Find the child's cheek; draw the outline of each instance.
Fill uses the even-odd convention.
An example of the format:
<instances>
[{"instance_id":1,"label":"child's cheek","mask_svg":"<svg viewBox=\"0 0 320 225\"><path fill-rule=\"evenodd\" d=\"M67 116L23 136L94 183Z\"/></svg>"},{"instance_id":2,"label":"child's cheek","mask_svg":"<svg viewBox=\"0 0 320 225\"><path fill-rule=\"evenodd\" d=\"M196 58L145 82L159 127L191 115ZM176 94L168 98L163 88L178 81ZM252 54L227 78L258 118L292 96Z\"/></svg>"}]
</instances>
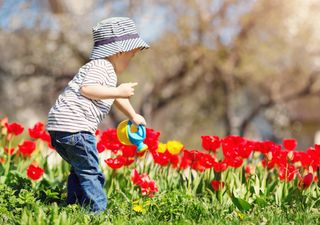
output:
<instances>
[{"instance_id":1,"label":"child's cheek","mask_svg":"<svg viewBox=\"0 0 320 225\"><path fill-rule=\"evenodd\" d=\"M127 68L130 62L130 59L126 59L124 63L124 67Z\"/></svg>"}]
</instances>

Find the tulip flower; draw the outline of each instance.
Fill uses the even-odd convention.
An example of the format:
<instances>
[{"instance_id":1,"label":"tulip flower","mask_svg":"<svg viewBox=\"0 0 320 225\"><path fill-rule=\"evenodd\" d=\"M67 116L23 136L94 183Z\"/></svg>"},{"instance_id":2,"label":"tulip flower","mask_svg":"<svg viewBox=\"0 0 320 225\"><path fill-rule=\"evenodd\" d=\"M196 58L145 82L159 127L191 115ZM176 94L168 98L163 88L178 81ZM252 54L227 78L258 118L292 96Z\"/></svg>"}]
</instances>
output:
<instances>
[{"instance_id":1,"label":"tulip flower","mask_svg":"<svg viewBox=\"0 0 320 225\"><path fill-rule=\"evenodd\" d=\"M31 164L27 169L27 175L30 179L35 180L37 180L43 175L44 171L44 170L37 165L33 164Z\"/></svg>"},{"instance_id":2,"label":"tulip flower","mask_svg":"<svg viewBox=\"0 0 320 225\"><path fill-rule=\"evenodd\" d=\"M18 149L21 154L22 152L22 155L26 157L30 157L32 153L33 153L36 148L36 144L34 142L27 140L25 140L22 145L18 145Z\"/></svg>"},{"instance_id":3,"label":"tulip flower","mask_svg":"<svg viewBox=\"0 0 320 225\"><path fill-rule=\"evenodd\" d=\"M284 138L283 143L284 148L290 151L295 149L297 145L297 141L294 139L285 139Z\"/></svg>"},{"instance_id":4,"label":"tulip flower","mask_svg":"<svg viewBox=\"0 0 320 225\"><path fill-rule=\"evenodd\" d=\"M10 148L10 152L8 148L9 147L5 147L4 149L6 153L10 154L11 156L13 154L15 149L14 148Z\"/></svg>"},{"instance_id":5,"label":"tulip flower","mask_svg":"<svg viewBox=\"0 0 320 225\"><path fill-rule=\"evenodd\" d=\"M295 174L297 171L294 165L290 165L286 166L280 166L280 168L278 170L278 175L280 179L280 180L284 180L288 182L289 182L294 179Z\"/></svg>"},{"instance_id":6,"label":"tulip flower","mask_svg":"<svg viewBox=\"0 0 320 225\"><path fill-rule=\"evenodd\" d=\"M122 156L119 156L115 158L109 158L105 160L105 161L109 167L111 167L113 169L118 169L126 165L126 166L131 164L134 160L130 159L127 158Z\"/></svg>"},{"instance_id":7,"label":"tulip flower","mask_svg":"<svg viewBox=\"0 0 320 225\"><path fill-rule=\"evenodd\" d=\"M170 154L174 155L178 155L183 149L184 145L183 147L183 144L177 141L168 141L167 144L167 148Z\"/></svg>"},{"instance_id":8,"label":"tulip flower","mask_svg":"<svg viewBox=\"0 0 320 225\"><path fill-rule=\"evenodd\" d=\"M102 141L98 141L97 143L97 147L96 145L98 152L99 153L103 153L101 152L105 151L106 147L104 145Z\"/></svg>"},{"instance_id":9,"label":"tulip flower","mask_svg":"<svg viewBox=\"0 0 320 225\"><path fill-rule=\"evenodd\" d=\"M156 151L156 152L163 153L167 150L167 144L161 143L161 141L158 145L158 147Z\"/></svg>"},{"instance_id":10,"label":"tulip flower","mask_svg":"<svg viewBox=\"0 0 320 225\"><path fill-rule=\"evenodd\" d=\"M148 148L152 153L152 151L156 151L158 148L159 143L158 139L160 135L160 132L154 130L149 128L146 128L146 140L145 138L144 142L148 147Z\"/></svg>"},{"instance_id":11,"label":"tulip flower","mask_svg":"<svg viewBox=\"0 0 320 225\"><path fill-rule=\"evenodd\" d=\"M17 136L21 134L23 132L24 128L23 126L17 123L12 123L10 124L6 123L5 126L7 129L9 134L12 134Z\"/></svg>"},{"instance_id":12,"label":"tulip flower","mask_svg":"<svg viewBox=\"0 0 320 225\"><path fill-rule=\"evenodd\" d=\"M167 150L165 153L155 152L151 152L152 155L155 163L160 165L163 166L167 166L169 164L170 160L170 152L169 154Z\"/></svg>"},{"instance_id":13,"label":"tulip flower","mask_svg":"<svg viewBox=\"0 0 320 225\"><path fill-rule=\"evenodd\" d=\"M137 154L137 147L134 145L131 146L127 145L123 145L122 147L121 145L122 156L129 158L127 157L131 157L131 158L136 156Z\"/></svg>"},{"instance_id":14,"label":"tulip flower","mask_svg":"<svg viewBox=\"0 0 320 225\"><path fill-rule=\"evenodd\" d=\"M225 184L223 184L225 183L217 180L213 180L212 182L211 180L211 185L214 190L217 191L223 188Z\"/></svg>"},{"instance_id":15,"label":"tulip flower","mask_svg":"<svg viewBox=\"0 0 320 225\"><path fill-rule=\"evenodd\" d=\"M35 124L33 128L30 128L28 129L29 135L31 138L38 139L43 135L44 129L44 124L40 122L39 122Z\"/></svg>"},{"instance_id":16,"label":"tulip flower","mask_svg":"<svg viewBox=\"0 0 320 225\"><path fill-rule=\"evenodd\" d=\"M303 187L301 188L306 189L311 186L311 185L313 181L314 180L313 175L312 173L309 173L302 178L300 174L299 175L299 180L300 180L298 184L298 185L300 188Z\"/></svg>"},{"instance_id":17,"label":"tulip flower","mask_svg":"<svg viewBox=\"0 0 320 225\"><path fill-rule=\"evenodd\" d=\"M110 150L114 153L118 153L117 152L121 147L122 145L118 139L116 131L116 129L108 129L104 131L101 136L99 142L101 142L106 149Z\"/></svg>"},{"instance_id":18,"label":"tulip flower","mask_svg":"<svg viewBox=\"0 0 320 225\"><path fill-rule=\"evenodd\" d=\"M210 151L211 151L215 152L220 146L220 138L217 136L201 136L202 142L202 146L205 150Z\"/></svg>"},{"instance_id":19,"label":"tulip flower","mask_svg":"<svg viewBox=\"0 0 320 225\"><path fill-rule=\"evenodd\" d=\"M155 192L158 192L158 189L154 180L153 180L146 174L145 173L140 175L139 174L135 168L131 173L131 179L133 183L134 184L139 186L141 190L142 195L148 195L149 197L153 197Z\"/></svg>"}]
</instances>

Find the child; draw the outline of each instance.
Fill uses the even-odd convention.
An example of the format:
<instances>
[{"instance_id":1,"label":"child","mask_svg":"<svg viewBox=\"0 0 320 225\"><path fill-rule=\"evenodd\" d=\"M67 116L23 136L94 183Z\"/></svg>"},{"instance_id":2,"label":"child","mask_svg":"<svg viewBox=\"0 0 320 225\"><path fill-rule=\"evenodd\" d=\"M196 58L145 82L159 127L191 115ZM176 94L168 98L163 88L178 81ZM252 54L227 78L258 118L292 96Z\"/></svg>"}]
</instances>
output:
<instances>
[{"instance_id":1,"label":"child","mask_svg":"<svg viewBox=\"0 0 320 225\"><path fill-rule=\"evenodd\" d=\"M149 47L149 45L139 37L134 23L131 19L124 17L114 17L99 22L93 29L94 46L90 57L91 61L81 67L78 72L59 96L55 103L48 113L48 121L46 127L50 134L52 146L56 149L60 156L70 164L71 168L67 183L67 204L73 204L77 202L84 206L89 206L90 211L97 213L104 211L107 206L107 198L103 188L105 180L104 175L99 167L98 153L96 147L95 133L98 125L108 113L113 103L132 121L137 125L141 124L146 125L145 119L141 115L137 114L129 102L129 98L134 95L134 87L138 83L126 83L116 86L117 82L117 75L121 74L127 67L132 57L141 50Z\"/></svg>"}]
</instances>

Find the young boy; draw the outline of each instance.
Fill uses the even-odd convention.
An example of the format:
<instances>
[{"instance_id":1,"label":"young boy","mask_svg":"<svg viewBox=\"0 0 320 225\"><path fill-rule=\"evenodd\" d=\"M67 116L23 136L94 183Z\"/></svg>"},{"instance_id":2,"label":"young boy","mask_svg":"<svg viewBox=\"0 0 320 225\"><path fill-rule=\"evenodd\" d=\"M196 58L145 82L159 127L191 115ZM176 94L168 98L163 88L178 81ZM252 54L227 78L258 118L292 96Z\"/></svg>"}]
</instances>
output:
<instances>
[{"instance_id":1,"label":"young boy","mask_svg":"<svg viewBox=\"0 0 320 225\"><path fill-rule=\"evenodd\" d=\"M107 206L107 198L103 188L105 181L105 177L99 167L99 161L96 146L95 132L99 124L108 113L113 103L132 121L137 125L141 124L146 125L145 119L141 115L137 114L129 102L129 98L134 95L134 87L138 83L124 83L117 86L117 75L121 74L127 67L132 57L141 50L149 47L149 45L139 37L134 23L131 19L124 17L114 17L99 22L93 29L94 46L90 57L91 61L81 67L78 72L59 96L55 103L49 112L46 128L50 132L52 146L56 149L60 156L70 164L71 168L67 183L67 204L73 204L77 202L84 206L89 206L90 211L97 213L104 211Z\"/></svg>"}]
</instances>

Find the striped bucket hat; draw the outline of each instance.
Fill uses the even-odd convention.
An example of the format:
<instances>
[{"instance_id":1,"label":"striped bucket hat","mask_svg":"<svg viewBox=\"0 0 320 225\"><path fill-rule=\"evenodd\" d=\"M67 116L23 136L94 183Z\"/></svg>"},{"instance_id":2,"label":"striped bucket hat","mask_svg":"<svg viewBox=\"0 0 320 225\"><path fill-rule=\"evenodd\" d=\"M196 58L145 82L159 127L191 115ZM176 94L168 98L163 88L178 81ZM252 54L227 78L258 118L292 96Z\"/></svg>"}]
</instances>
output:
<instances>
[{"instance_id":1,"label":"striped bucket hat","mask_svg":"<svg viewBox=\"0 0 320 225\"><path fill-rule=\"evenodd\" d=\"M94 59L103 58L113 55L120 52L127 52L136 48L145 49L150 47L138 34L136 27L134 23L130 18L124 17L113 17L101 21L95 26L92 28L93 34L94 46L91 53L90 59Z\"/></svg>"}]
</instances>

